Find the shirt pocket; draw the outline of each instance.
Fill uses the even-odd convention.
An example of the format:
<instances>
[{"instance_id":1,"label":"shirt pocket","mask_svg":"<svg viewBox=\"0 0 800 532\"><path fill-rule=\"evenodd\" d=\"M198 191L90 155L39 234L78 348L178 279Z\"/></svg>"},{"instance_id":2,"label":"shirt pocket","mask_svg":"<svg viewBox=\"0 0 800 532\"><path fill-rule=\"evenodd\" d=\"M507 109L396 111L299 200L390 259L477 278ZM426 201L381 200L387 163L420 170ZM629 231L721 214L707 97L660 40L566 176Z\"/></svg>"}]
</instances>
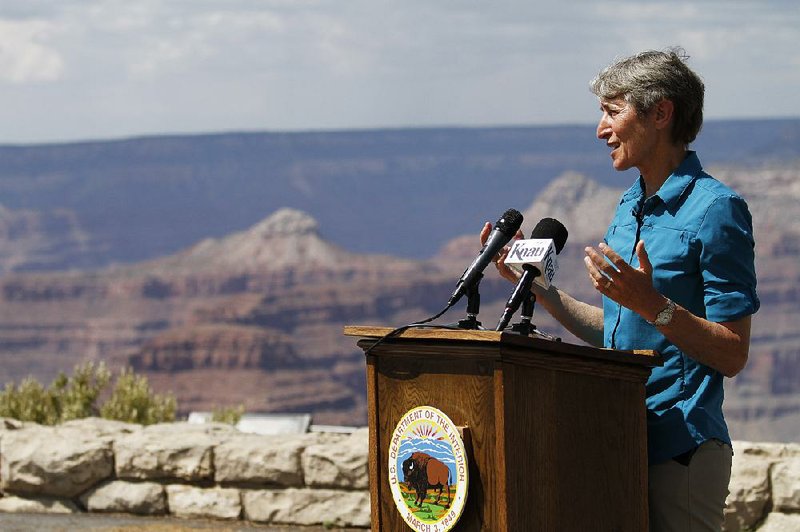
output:
<instances>
[{"instance_id":1,"label":"shirt pocket","mask_svg":"<svg viewBox=\"0 0 800 532\"><path fill-rule=\"evenodd\" d=\"M699 268L699 256L691 246L692 236L688 231L666 227L652 226L645 224L642 228L640 237L645 243L645 248L653 270L653 278L654 286L663 294L675 300L680 303L688 295L701 289L702 283ZM638 257L633 265L638 267Z\"/></svg>"}]
</instances>

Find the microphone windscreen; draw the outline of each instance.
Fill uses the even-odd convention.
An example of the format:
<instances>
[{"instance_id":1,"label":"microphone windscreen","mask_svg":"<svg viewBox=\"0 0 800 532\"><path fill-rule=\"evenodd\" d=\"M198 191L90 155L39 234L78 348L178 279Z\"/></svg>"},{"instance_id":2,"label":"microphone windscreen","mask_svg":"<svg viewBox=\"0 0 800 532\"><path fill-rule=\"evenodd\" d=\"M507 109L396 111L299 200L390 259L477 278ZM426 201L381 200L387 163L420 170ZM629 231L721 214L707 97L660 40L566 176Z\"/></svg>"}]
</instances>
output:
<instances>
[{"instance_id":1,"label":"microphone windscreen","mask_svg":"<svg viewBox=\"0 0 800 532\"><path fill-rule=\"evenodd\" d=\"M511 237L513 237L521 227L523 220L523 215L518 211L514 209L508 209L499 220L495 223L495 229Z\"/></svg>"},{"instance_id":2,"label":"microphone windscreen","mask_svg":"<svg viewBox=\"0 0 800 532\"><path fill-rule=\"evenodd\" d=\"M555 245L557 254L560 253L564 246L568 236L568 232L565 226L560 222L553 218L543 218L538 223L533 230L531 235L531 239L552 239Z\"/></svg>"}]
</instances>

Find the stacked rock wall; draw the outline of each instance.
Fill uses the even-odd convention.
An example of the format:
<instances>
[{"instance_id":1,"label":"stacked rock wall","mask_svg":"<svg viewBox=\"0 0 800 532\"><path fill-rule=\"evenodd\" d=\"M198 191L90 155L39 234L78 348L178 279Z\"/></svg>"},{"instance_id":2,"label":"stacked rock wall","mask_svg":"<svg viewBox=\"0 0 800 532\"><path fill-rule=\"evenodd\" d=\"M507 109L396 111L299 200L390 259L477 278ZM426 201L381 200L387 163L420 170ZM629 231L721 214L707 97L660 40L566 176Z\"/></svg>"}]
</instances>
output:
<instances>
[{"instance_id":1,"label":"stacked rock wall","mask_svg":"<svg viewBox=\"0 0 800 532\"><path fill-rule=\"evenodd\" d=\"M350 434L312 433L296 435L264 436L241 433L229 425L173 423L145 427L93 418L47 427L10 420L0 420L0 512L47 512L52 513L105 512L246 521L285 525L323 525L360 528L369 528L369 508L366 428ZM725 527L726 532L771 532L800 530L800 445L734 442L735 453Z\"/></svg>"},{"instance_id":2,"label":"stacked rock wall","mask_svg":"<svg viewBox=\"0 0 800 532\"><path fill-rule=\"evenodd\" d=\"M757 530L761 532L781 532L800 531L800 444L757 443L737 441L734 445L734 454L731 480L729 488L730 492L727 502L725 528L725 532L743 532Z\"/></svg>"},{"instance_id":3,"label":"stacked rock wall","mask_svg":"<svg viewBox=\"0 0 800 532\"><path fill-rule=\"evenodd\" d=\"M295 435L265 436L241 433L229 425L173 423L145 427L96 419L87 419L49 428L5 419L0 424L0 474L3 496L0 500L0 512L106 512L233 520L295 525L327 525L365 528L369 526L369 506L367 468L367 434L364 428L349 435L314 433Z\"/></svg>"}]
</instances>

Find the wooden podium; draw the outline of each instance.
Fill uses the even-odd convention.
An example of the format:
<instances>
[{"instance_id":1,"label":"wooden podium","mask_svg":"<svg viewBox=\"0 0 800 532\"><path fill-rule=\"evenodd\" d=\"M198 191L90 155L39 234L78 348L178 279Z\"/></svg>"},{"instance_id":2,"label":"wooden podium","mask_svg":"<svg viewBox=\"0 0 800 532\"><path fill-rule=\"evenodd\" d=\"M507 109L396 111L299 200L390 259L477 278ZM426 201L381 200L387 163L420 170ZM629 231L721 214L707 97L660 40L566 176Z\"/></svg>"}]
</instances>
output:
<instances>
[{"instance_id":1,"label":"wooden podium","mask_svg":"<svg viewBox=\"0 0 800 532\"><path fill-rule=\"evenodd\" d=\"M642 531L648 528L645 384L651 367L662 363L660 356L650 351L627 352L595 348L492 331L431 329L410 329L378 345L367 354L367 378L371 515L372 531L408 531L390 493L387 470L389 445L393 430L404 413L417 406L432 406L444 412L456 425L466 427L469 467L469 489L465 508L453 531ZM366 350L391 328L347 326L344 334L360 338L357 345Z\"/></svg>"}]
</instances>

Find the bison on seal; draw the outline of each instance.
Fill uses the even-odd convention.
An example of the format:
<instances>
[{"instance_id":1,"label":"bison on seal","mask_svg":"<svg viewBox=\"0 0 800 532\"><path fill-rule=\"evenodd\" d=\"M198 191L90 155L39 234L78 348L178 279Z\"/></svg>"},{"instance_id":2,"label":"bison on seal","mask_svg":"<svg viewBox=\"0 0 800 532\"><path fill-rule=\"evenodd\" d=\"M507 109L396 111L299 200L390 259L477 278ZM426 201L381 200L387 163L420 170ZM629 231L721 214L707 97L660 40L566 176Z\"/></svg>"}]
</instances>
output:
<instances>
[{"instance_id":1,"label":"bison on seal","mask_svg":"<svg viewBox=\"0 0 800 532\"><path fill-rule=\"evenodd\" d=\"M420 506L426 497L429 488L438 488L438 494L434 504L438 504L445 486L447 490L448 507L451 499L450 488L450 469L439 460L425 453L416 452L402 463L404 482L416 491L417 496L415 500L415 505Z\"/></svg>"}]
</instances>

